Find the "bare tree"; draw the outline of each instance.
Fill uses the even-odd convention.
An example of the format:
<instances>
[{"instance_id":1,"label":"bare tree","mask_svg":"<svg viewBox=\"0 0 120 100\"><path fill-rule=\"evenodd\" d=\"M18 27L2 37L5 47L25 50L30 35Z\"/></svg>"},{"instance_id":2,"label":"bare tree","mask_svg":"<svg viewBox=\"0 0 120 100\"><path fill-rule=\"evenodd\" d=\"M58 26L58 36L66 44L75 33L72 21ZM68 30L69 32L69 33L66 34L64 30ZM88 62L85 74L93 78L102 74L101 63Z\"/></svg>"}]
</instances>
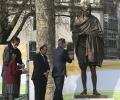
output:
<instances>
[{"instance_id":1,"label":"bare tree","mask_svg":"<svg viewBox=\"0 0 120 100\"><path fill-rule=\"evenodd\" d=\"M16 26L16 24L18 21L22 13L26 12L26 14L23 18L23 20L19 28L18 29L17 33L14 34L14 36L17 36L21 30L23 26L26 21L26 19L30 16L35 16L35 12L34 14L35 10L33 8L33 10L30 8L34 7L34 3L32 2L33 3L29 2L32 0L1 0L0 3L0 20L1 18L0 23L0 42L1 44L5 44L7 43L6 39L7 40L15 26ZM13 19L9 20L10 15L11 16L13 16Z\"/></svg>"}]
</instances>

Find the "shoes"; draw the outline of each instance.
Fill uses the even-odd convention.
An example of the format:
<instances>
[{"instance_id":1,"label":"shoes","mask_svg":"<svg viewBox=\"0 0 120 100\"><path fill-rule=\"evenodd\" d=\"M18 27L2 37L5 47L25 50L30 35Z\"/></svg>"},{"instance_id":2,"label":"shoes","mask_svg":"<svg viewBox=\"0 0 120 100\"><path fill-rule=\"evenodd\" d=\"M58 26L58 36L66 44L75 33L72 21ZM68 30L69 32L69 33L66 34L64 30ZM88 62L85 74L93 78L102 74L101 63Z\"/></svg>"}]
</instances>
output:
<instances>
[{"instance_id":1,"label":"shoes","mask_svg":"<svg viewBox=\"0 0 120 100\"><path fill-rule=\"evenodd\" d=\"M87 94L87 90L85 89L79 94L82 96L86 96Z\"/></svg>"},{"instance_id":2,"label":"shoes","mask_svg":"<svg viewBox=\"0 0 120 100\"><path fill-rule=\"evenodd\" d=\"M101 94L96 90L94 90L93 93L93 95L100 96Z\"/></svg>"}]
</instances>

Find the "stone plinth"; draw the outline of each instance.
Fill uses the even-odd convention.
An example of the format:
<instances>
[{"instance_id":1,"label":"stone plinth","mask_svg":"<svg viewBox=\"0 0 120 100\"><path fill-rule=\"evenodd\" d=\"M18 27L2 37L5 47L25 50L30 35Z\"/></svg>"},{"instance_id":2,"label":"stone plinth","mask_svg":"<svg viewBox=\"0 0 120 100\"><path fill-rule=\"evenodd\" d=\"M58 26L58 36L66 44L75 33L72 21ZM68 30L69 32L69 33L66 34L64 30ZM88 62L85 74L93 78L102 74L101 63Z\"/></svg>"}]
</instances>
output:
<instances>
[{"instance_id":1,"label":"stone plinth","mask_svg":"<svg viewBox=\"0 0 120 100\"><path fill-rule=\"evenodd\" d=\"M89 95L83 96L79 95L75 95L74 97L75 98L70 100L114 100L114 98L109 98L108 96L104 95L97 96L93 95Z\"/></svg>"}]
</instances>

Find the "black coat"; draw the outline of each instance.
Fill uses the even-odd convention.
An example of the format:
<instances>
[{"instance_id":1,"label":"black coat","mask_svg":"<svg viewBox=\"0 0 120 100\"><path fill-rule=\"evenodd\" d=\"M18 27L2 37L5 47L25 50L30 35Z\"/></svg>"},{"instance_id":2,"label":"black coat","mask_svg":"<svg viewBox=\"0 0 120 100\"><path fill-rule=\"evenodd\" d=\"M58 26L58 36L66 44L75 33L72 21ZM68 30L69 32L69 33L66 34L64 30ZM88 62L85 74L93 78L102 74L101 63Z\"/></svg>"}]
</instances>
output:
<instances>
[{"instance_id":1,"label":"black coat","mask_svg":"<svg viewBox=\"0 0 120 100\"><path fill-rule=\"evenodd\" d=\"M18 48L14 49L12 45L10 44L6 47L5 48L3 54L3 63L2 74L1 74L3 78L3 85L2 90L3 96L4 94L6 90L5 91L6 87L5 78L5 73L4 75L5 72L5 68L7 64L8 66L8 62L9 63L11 59L11 55L14 54L16 55L15 61L17 62L15 63L23 64L21 57L21 53L19 49ZM11 91L12 93L15 92L16 96L19 97L20 91L20 83L22 71L21 70L17 70L16 77L16 85L14 85L15 87L14 88L16 89L13 89L13 87L11 85L7 86L7 91Z\"/></svg>"},{"instance_id":2,"label":"black coat","mask_svg":"<svg viewBox=\"0 0 120 100\"><path fill-rule=\"evenodd\" d=\"M42 54L40 53L36 53L33 58L33 63L34 67L32 76L32 80L37 79L41 79L39 78L45 75L43 75L46 71L50 70L48 60L46 55L40 55ZM44 56L44 58L42 57Z\"/></svg>"},{"instance_id":3,"label":"black coat","mask_svg":"<svg viewBox=\"0 0 120 100\"><path fill-rule=\"evenodd\" d=\"M11 55L14 54L16 55L16 59L15 57L16 63L23 64L21 56L21 52L18 48L14 49L10 43L7 47L5 47L3 54L3 66L2 73L3 75L4 67L4 66L8 64L10 60ZM23 71L19 71L19 74L23 73L21 72Z\"/></svg>"}]
</instances>

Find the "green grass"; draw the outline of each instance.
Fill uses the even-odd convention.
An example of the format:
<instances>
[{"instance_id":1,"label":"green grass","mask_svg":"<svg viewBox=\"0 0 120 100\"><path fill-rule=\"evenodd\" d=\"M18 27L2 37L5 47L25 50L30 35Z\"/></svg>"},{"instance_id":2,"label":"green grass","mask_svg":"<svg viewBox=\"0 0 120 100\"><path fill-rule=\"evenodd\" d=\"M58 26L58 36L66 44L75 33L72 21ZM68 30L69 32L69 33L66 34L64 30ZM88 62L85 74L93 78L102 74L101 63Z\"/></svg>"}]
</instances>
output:
<instances>
[{"instance_id":1,"label":"green grass","mask_svg":"<svg viewBox=\"0 0 120 100\"><path fill-rule=\"evenodd\" d=\"M26 94L26 84L21 84L20 90L20 94Z\"/></svg>"},{"instance_id":2,"label":"green grass","mask_svg":"<svg viewBox=\"0 0 120 100\"><path fill-rule=\"evenodd\" d=\"M74 97L74 93L69 93L71 94L65 94L64 96L64 100L69 100L73 98Z\"/></svg>"},{"instance_id":3,"label":"green grass","mask_svg":"<svg viewBox=\"0 0 120 100\"><path fill-rule=\"evenodd\" d=\"M2 82L0 80L0 94L2 94Z\"/></svg>"},{"instance_id":4,"label":"green grass","mask_svg":"<svg viewBox=\"0 0 120 100\"><path fill-rule=\"evenodd\" d=\"M113 91L115 92L109 91L105 91L103 92L99 92L103 95L107 95L106 96L114 98L114 100L120 100L120 91ZM65 94L64 96L64 100L72 100L70 99L74 98L74 94L75 93L70 93L72 94ZM87 93L91 95L92 93L93 92L89 92ZM79 93L76 93L75 95L79 95Z\"/></svg>"},{"instance_id":5,"label":"green grass","mask_svg":"<svg viewBox=\"0 0 120 100\"><path fill-rule=\"evenodd\" d=\"M108 97L112 97L116 100L120 100L120 91L113 91L115 92L111 91L102 91L101 93L101 91L99 92L103 95L107 95ZM64 96L64 100L71 100L74 96L74 94L75 93L71 93L69 94L65 94ZM21 84L21 87L20 94L24 95L22 94L26 94L26 85L25 84ZM0 82L0 95L2 92L2 82ZM88 92L88 94L92 94L92 92ZM76 93L75 95L78 95L80 93Z\"/></svg>"}]
</instances>

